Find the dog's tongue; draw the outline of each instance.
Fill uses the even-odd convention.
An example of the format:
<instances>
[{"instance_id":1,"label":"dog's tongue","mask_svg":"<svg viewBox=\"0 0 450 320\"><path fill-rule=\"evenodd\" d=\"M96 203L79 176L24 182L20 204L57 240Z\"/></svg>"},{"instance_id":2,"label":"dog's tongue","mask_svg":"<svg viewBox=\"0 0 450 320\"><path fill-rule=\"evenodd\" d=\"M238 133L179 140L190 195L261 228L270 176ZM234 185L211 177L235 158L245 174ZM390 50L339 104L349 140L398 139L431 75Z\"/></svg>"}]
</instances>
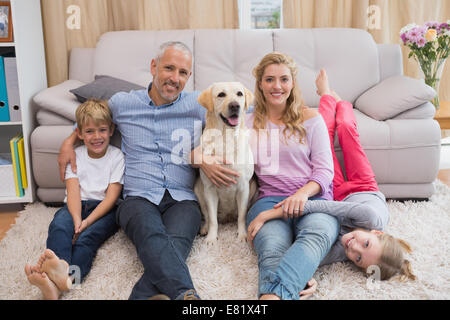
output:
<instances>
[{"instance_id":1,"label":"dog's tongue","mask_svg":"<svg viewBox=\"0 0 450 320\"><path fill-rule=\"evenodd\" d=\"M238 125L239 121L239 117L231 117L227 119L230 124L230 125L234 126Z\"/></svg>"}]
</instances>

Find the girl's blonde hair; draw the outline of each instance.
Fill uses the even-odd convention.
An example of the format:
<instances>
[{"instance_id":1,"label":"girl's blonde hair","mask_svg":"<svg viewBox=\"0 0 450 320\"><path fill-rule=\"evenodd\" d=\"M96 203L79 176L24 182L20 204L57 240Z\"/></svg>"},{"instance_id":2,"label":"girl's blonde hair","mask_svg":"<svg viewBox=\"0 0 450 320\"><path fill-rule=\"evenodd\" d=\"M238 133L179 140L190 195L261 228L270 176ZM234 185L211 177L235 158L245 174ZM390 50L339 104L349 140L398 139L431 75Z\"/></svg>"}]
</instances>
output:
<instances>
[{"instance_id":1,"label":"girl's blonde hair","mask_svg":"<svg viewBox=\"0 0 450 320\"><path fill-rule=\"evenodd\" d=\"M254 110L254 116L253 129L266 129L266 119L267 115L266 102L265 98L260 86L264 72L267 66L274 64L282 64L288 67L291 73L293 83L293 87L286 103L286 109L281 119L285 125L283 132L284 137L288 138L285 133L290 132L289 138L295 133L299 138L299 142L303 144L303 140L306 135L306 131L303 125L303 110L304 102L296 79L298 72L298 67L292 58L285 54L277 52L273 52L264 56L258 65L253 70L253 74L256 79L255 89Z\"/></svg>"},{"instance_id":2,"label":"girl's blonde hair","mask_svg":"<svg viewBox=\"0 0 450 320\"><path fill-rule=\"evenodd\" d=\"M78 128L81 132L82 129L88 122L90 120L94 121L95 124L106 123L111 129L112 123L112 114L106 100L93 99L89 99L78 107L75 114Z\"/></svg>"},{"instance_id":3,"label":"girl's blonde hair","mask_svg":"<svg viewBox=\"0 0 450 320\"><path fill-rule=\"evenodd\" d=\"M404 259L404 252L411 253L411 248L408 243L403 240L395 238L389 234L383 233L378 235L377 235L380 241L382 252L381 256L377 264L380 269L381 280L386 280L398 273L401 275L400 281L404 281L407 279L415 280L416 276L412 273L412 269L411 264L408 260Z\"/></svg>"}]
</instances>

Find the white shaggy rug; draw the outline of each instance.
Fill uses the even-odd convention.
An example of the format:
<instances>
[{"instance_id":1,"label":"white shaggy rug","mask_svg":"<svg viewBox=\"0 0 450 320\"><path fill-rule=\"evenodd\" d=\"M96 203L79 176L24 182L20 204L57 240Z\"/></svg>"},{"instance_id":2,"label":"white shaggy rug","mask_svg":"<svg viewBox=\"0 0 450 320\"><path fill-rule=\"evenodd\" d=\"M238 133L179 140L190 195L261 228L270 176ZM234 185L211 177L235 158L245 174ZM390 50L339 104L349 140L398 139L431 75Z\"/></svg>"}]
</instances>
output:
<instances>
[{"instance_id":1,"label":"white shaggy rug","mask_svg":"<svg viewBox=\"0 0 450 320\"><path fill-rule=\"evenodd\" d=\"M319 287L312 299L450 299L449 239L450 229L450 188L436 179L436 192L428 202L404 202L388 201L391 217L386 231L411 243L414 252L408 256L418 280L414 281L400 282L397 278L381 282L371 282L366 276L350 263L339 263L319 268L315 274ZM216 247L208 248L203 237L197 237L188 260L188 264L196 288L203 299L255 299L257 292L257 256L247 243L241 243L236 240L236 224L219 225L219 241ZM20 212L15 224L0 243L0 299L41 299L40 291L35 287L30 285L24 274L25 263L34 264L45 248L48 226L57 208L49 208L40 203L26 205L25 211ZM127 299L135 282L140 278L143 268L136 254L136 249L121 229L104 244L98 253L90 273L80 287L64 294L61 299Z\"/></svg>"}]
</instances>

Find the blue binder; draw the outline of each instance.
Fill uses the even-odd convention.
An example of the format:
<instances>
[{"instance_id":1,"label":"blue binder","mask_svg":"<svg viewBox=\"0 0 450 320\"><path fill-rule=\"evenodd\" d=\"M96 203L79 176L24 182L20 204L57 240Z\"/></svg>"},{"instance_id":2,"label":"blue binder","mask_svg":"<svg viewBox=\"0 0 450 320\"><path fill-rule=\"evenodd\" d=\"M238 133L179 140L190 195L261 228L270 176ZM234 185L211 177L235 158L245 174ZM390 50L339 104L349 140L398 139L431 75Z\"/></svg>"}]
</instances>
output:
<instances>
[{"instance_id":1,"label":"blue binder","mask_svg":"<svg viewBox=\"0 0 450 320\"><path fill-rule=\"evenodd\" d=\"M10 121L9 107L6 83L5 75L4 62L3 56L0 56L0 120L1 122L5 122Z\"/></svg>"}]
</instances>

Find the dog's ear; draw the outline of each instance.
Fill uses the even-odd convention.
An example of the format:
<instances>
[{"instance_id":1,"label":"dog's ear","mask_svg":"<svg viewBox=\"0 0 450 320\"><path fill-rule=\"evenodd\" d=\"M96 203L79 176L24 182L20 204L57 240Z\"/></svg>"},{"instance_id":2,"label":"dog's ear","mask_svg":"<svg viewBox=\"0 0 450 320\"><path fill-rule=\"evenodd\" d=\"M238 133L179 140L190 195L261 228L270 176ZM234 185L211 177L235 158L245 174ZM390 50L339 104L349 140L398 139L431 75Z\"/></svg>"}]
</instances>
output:
<instances>
[{"instance_id":1,"label":"dog's ear","mask_svg":"<svg viewBox=\"0 0 450 320\"><path fill-rule=\"evenodd\" d=\"M212 86L210 86L210 87L201 92L197 100L199 103L201 105L207 109L209 111L213 111L213 107L212 90Z\"/></svg>"},{"instance_id":2,"label":"dog's ear","mask_svg":"<svg viewBox=\"0 0 450 320\"><path fill-rule=\"evenodd\" d=\"M245 90L245 110L248 110L249 106L253 104L254 96L252 92L246 88L244 88Z\"/></svg>"}]
</instances>

